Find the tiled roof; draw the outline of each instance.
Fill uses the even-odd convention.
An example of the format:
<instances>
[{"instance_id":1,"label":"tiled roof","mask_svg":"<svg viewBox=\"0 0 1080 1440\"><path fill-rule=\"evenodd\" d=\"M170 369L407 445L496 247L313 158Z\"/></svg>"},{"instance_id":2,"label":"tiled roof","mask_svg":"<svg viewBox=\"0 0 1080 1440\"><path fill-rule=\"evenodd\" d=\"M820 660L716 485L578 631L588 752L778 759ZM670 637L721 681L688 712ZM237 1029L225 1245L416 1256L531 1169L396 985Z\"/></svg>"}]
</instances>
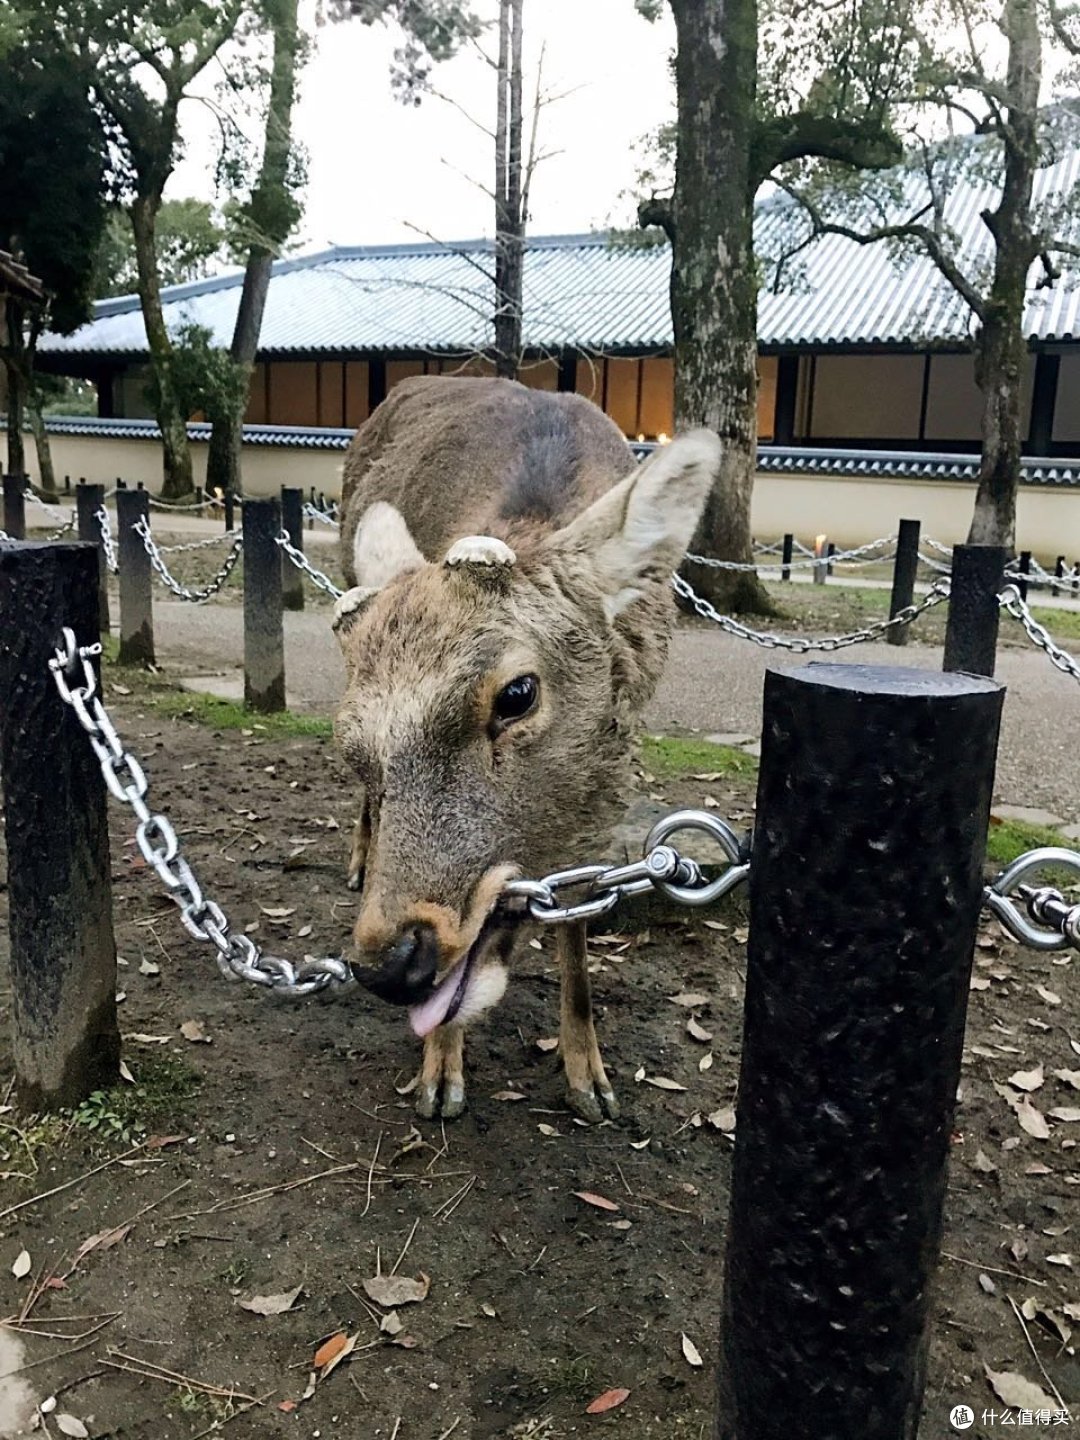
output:
<instances>
[{"instance_id":1,"label":"tiled roof","mask_svg":"<svg viewBox=\"0 0 1080 1440\"><path fill-rule=\"evenodd\" d=\"M978 455L914 451L882 451L802 446L758 445L758 471L812 475L856 475L871 478L906 478L975 481L979 467ZM243 442L248 445L345 451L355 432L350 429L254 425L243 427ZM158 440L160 432L154 420L47 416L46 425L49 434L131 439ZM1080 486L1080 460L1031 457L1022 461L1021 482L1038 486ZM210 425L202 422L188 422L189 438L204 441L209 440ZM639 458L652 452L656 445L648 442L630 445ZM6 427L0 418L0 432Z\"/></svg>"}]
</instances>

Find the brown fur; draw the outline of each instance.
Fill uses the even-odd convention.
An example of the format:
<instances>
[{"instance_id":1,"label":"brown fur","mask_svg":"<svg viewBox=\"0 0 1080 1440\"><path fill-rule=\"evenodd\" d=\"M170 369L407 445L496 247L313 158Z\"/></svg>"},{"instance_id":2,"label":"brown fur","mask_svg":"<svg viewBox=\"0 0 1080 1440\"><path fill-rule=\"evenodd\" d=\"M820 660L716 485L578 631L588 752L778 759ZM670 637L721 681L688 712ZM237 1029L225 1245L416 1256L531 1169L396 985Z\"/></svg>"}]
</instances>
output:
<instances>
[{"instance_id":1,"label":"brown fur","mask_svg":"<svg viewBox=\"0 0 1080 1440\"><path fill-rule=\"evenodd\" d=\"M358 433L345 460L341 562L350 583L370 584L353 560L356 530L371 505L392 504L404 519L403 570L341 619L339 633L349 677L335 729L367 795L351 864L366 867L356 941L369 961L419 922L432 926L443 971L472 945L511 866L533 876L599 856L600 839L617 813L627 765L629 725L659 679L674 613L668 578L696 522L711 480L711 436L677 443L651 487L612 421L581 397L537 392L499 380L430 379L401 383ZM563 1054L575 1109L594 1120L615 1108L593 1031L581 926L557 932L564 979ZM443 1115L461 1110L461 1046L436 1030L427 1040L419 1103L422 1114L436 1113L441 1083ZM533 713L502 729L491 719L494 696L522 674L539 677L539 701ZM441 564L452 542L467 534L496 536L517 553L513 564Z\"/></svg>"}]
</instances>

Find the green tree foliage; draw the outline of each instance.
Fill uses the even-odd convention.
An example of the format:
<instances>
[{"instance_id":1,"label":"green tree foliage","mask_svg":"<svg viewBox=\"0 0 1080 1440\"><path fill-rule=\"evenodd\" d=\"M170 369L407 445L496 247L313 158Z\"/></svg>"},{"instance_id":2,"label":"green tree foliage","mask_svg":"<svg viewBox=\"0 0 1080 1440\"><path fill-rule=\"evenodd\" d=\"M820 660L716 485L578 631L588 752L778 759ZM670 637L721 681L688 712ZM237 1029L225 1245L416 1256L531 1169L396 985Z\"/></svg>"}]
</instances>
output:
<instances>
[{"instance_id":1,"label":"green tree foliage","mask_svg":"<svg viewBox=\"0 0 1080 1440\"><path fill-rule=\"evenodd\" d=\"M88 319L92 307L94 261L104 224L105 139L100 122L88 98L85 73L76 59L54 48L18 43L0 58L0 247L16 254L45 285L49 300L44 310L30 310L11 297L6 304L7 339L2 352L9 385L9 470L23 473L21 414L24 397L37 410L34 358L38 338L45 327L67 334ZM41 457L46 484L49 470L47 455Z\"/></svg>"},{"instance_id":2,"label":"green tree foliage","mask_svg":"<svg viewBox=\"0 0 1080 1440\"><path fill-rule=\"evenodd\" d=\"M158 273L163 286L175 285L204 278L222 261L229 258L227 224L209 202L191 198L164 201L158 213L156 232ZM129 215L123 208L113 206L109 211L98 258L94 292L97 298L133 294L139 286L134 234Z\"/></svg>"}]
</instances>

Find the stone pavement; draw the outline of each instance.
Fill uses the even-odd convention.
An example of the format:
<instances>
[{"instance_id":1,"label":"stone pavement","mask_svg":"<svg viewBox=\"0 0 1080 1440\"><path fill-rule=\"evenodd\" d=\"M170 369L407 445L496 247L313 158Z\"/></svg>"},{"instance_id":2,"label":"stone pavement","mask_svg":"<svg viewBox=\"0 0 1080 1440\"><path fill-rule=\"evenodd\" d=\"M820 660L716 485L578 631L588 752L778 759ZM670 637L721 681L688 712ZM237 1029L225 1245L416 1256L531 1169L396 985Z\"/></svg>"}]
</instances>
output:
<instances>
[{"instance_id":1,"label":"stone pavement","mask_svg":"<svg viewBox=\"0 0 1080 1440\"><path fill-rule=\"evenodd\" d=\"M1008 686L995 796L1002 803L1043 808L1069 825L1080 823L1080 684L1056 670L1042 653L1028 645L999 651L998 678ZM644 718L649 729L670 732L691 731L754 739L759 735L763 676L766 668L793 668L808 658L764 649L705 627L682 622L675 636L666 674ZM242 615L238 606L197 606L160 600L155 593L155 625L159 656L172 673L196 679L200 688L235 697L242 692ZM286 615L286 666L289 703L294 710L331 714L343 686L343 668L325 608ZM941 648L911 644L902 649L879 643L859 645L823 661L941 668Z\"/></svg>"}]
</instances>

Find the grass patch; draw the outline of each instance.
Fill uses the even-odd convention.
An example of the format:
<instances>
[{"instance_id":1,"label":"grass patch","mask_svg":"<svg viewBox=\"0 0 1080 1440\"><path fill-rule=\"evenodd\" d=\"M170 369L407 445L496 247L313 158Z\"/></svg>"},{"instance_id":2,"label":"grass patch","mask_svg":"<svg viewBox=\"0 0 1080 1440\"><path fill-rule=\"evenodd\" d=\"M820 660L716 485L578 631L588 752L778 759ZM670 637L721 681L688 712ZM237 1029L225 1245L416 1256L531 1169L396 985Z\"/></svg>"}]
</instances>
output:
<instances>
[{"instance_id":1,"label":"grass patch","mask_svg":"<svg viewBox=\"0 0 1080 1440\"><path fill-rule=\"evenodd\" d=\"M156 1123L173 1119L182 1113L202 1083L202 1077L180 1058L166 1055L153 1055L137 1062L134 1085L124 1082L105 1090L94 1092L72 1112L72 1123L75 1128L90 1132L101 1138L130 1143Z\"/></svg>"},{"instance_id":2,"label":"grass patch","mask_svg":"<svg viewBox=\"0 0 1080 1440\"><path fill-rule=\"evenodd\" d=\"M988 832L987 859L1000 866L1007 865L1029 850L1050 846L1074 849L1074 843L1066 839L1056 830L1015 820L1004 820L999 823L992 821ZM1059 870L1058 877L1070 885L1075 884L1076 876Z\"/></svg>"},{"instance_id":3,"label":"grass patch","mask_svg":"<svg viewBox=\"0 0 1080 1440\"><path fill-rule=\"evenodd\" d=\"M265 738L276 739L303 737L330 738L333 732L332 721L326 717L302 715L287 711L266 715L249 711L240 703L221 699L211 695L167 689L153 693L148 699L148 704L165 714L222 730L254 730Z\"/></svg>"},{"instance_id":4,"label":"grass patch","mask_svg":"<svg viewBox=\"0 0 1080 1440\"><path fill-rule=\"evenodd\" d=\"M1036 620L1044 626L1054 638L1059 640L1064 637L1080 640L1080 611L1044 608L1032 605L1032 613Z\"/></svg>"},{"instance_id":5,"label":"grass patch","mask_svg":"<svg viewBox=\"0 0 1080 1440\"><path fill-rule=\"evenodd\" d=\"M684 737L651 735L643 737L641 751L643 764L649 772L659 777L670 778L706 773L728 778L750 778L757 774L758 763L755 758L736 748L693 737Z\"/></svg>"}]
</instances>

